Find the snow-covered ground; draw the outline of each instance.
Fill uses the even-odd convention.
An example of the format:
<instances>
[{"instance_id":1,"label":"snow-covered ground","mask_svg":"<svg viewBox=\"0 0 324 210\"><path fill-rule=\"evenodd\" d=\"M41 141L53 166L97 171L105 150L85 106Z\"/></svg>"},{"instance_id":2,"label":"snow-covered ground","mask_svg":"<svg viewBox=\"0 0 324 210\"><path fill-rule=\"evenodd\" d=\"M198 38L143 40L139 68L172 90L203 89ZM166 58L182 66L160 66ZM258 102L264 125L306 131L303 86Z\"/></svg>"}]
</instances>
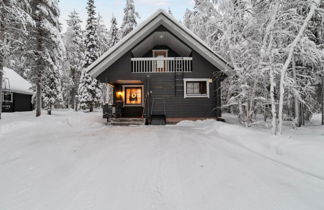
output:
<instances>
[{"instance_id":1,"label":"snow-covered ground","mask_svg":"<svg viewBox=\"0 0 324 210\"><path fill-rule=\"evenodd\" d=\"M146 210L237 210L324 210L324 127L319 125L318 118L309 126L295 130L286 128L285 133L282 137L273 137L269 131L260 127L246 128L236 125L217 122L211 120L194 122L182 122L175 126L139 127L109 127L105 125L100 112L87 113L68 111L55 111L53 116L45 116L35 119L33 113L21 113L5 114L0 123L0 210Z\"/></svg>"}]
</instances>

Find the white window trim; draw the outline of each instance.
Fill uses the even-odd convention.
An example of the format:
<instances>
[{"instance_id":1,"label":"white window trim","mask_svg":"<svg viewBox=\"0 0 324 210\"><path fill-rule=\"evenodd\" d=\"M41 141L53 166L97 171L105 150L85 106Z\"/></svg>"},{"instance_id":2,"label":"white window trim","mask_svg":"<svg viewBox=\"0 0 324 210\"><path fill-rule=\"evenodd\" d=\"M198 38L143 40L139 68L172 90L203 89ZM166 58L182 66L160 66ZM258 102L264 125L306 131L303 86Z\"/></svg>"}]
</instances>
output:
<instances>
[{"instance_id":1,"label":"white window trim","mask_svg":"<svg viewBox=\"0 0 324 210\"><path fill-rule=\"evenodd\" d=\"M123 85L123 95L124 93L123 102L123 106L126 107L144 107L144 100L145 102L144 93L144 85ZM141 87L142 89L142 104L138 104L134 105L126 104L126 93L125 89L128 88L132 88L132 87L136 88L137 87Z\"/></svg>"},{"instance_id":2,"label":"white window trim","mask_svg":"<svg viewBox=\"0 0 324 210\"><path fill-rule=\"evenodd\" d=\"M0 94L2 95L2 102L9 103L13 103L13 93L7 93L5 94L10 94L11 96L11 100L9 101L6 100L5 102L4 97L4 93Z\"/></svg>"},{"instance_id":3,"label":"white window trim","mask_svg":"<svg viewBox=\"0 0 324 210\"><path fill-rule=\"evenodd\" d=\"M184 98L210 98L210 87L209 82L210 84L210 79L208 78L187 78L185 79L184 80ZM207 94L202 94L188 95L187 92L187 82L206 82L207 92Z\"/></svg>"}]
</instances>

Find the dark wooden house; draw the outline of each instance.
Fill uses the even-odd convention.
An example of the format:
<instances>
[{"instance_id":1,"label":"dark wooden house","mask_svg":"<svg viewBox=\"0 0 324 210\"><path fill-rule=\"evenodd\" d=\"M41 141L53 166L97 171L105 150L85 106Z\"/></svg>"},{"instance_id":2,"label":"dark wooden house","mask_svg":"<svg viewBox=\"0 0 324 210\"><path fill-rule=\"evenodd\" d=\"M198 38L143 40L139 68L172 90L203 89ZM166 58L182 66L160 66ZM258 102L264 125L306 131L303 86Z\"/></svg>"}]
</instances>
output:
<instances>
[{"instance_id":1,"label":"dark wooden house","mask_svg":"<svg viewBox=\"0 0 324 210\"><path fill-rule=\"evenodd\" d=\"M163 10L159 10L146 21L125 37L121 41L88 67L87 72L99 81L108 85L113 90L111 106L113 118L143 118L150 122L157 116L164 118L168 122L176 122L185 119L200 119L221 117L221 100L220 89L222 80L227 76L223 73L228 69L231 68L227 61L215 53L200 39L184 26Z\"/></svg>"},{"instance_id":2,"label":"dark wooden house","mask_svg":"<svg viewBox=\"0 0 324 210\"><path fill-rule=\"evenodd\" d=\"M2 105L2 111L5 112L13 112L28 111L32 111L33 109L32 102L32 98L33 92L31 89L32 85L26 80L19 75L13 70L8 68L4 68L2 93L1 96L3 100Z\"/></svg>"}]
</instances>

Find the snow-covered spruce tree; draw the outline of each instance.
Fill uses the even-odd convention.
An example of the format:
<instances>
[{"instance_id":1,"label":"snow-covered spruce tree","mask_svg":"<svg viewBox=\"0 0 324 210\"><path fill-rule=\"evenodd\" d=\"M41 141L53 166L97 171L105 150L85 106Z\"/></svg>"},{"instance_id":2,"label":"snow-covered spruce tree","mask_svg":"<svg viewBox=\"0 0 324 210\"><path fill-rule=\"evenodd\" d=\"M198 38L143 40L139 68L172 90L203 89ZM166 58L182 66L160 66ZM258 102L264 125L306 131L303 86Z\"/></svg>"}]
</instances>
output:
<instances>
[{"instance_id":1,"label":"snow-covered spruce tree","mask_svg":"<svg viewBox=\"0 0 324 210\"><path fill-rule=\"evenodd\" d=\"M117 42L118 44L119 38L119 30L117 24L117 19L113 16L111 20L111 26L108 33L109 39L109 48L113 47Z\"/></svg>"},{"instance_id":2,"label":"snow-covered spruce tree","mask_svg":"<svg viewBox=\"0 0 324 210\"><path fill-rule=\"evenodd\" d=\"M120 32L121 34L121 38L125 37L125 36L133 30L137 25L137 20L135 19L139 18L139 14L135 11L135 7L134 0L126 0L126 7L124 8L124 12L123 23L122 23Z\"/></svg>"},{"instance_id":3,"label":"snow-covered spruce tree","mask_svg":"<svg viewBox=\"0 0 324 210\"><path fill-rule=\"evenodd\" d=\"M4 64L14 45L16 47L21 45L17 43L14 44L14 41L18 41L12 37L17 36L26 35L26 25L32 24L33 22L28 12L29 12L30 8L30 4L29 0L1 0L0 3L0 120L1 116L2 108L1 110L2 100L1 94L2 92L3 70Z\"/></svg>"},{"instance_id":4,"label":"snow-covered spruce tree","mask_svg":"<svg viewBox=\"0 0 324 210\"><path fill-rule=\"evenodd\" d=\"M63 101L62 95L61 82L61 73L60 73L57 65L53 63L50 63L51 67L46 69L48 70L44 74L45 76L42 81L43 89L43 93L42 97L43 97L44 106L47 110L48 115L51 115L53 106L56 104Z\"/></svg>"},{"instance_id":5,"label":"snow-covered spruce tree","mask_svg":"<svg viewBox=\"0 0 324 210\"><path fill-rule=\"evenodd\" d=\"M92 113L94 104L98 104L101 102L102 92L99 84L97 80L92 78L91 76L84 71L83 70L81 77L79 91L78 89L79 94L79 98L81 109L89 109L90 113L91 111Z\"/></svg>"},{"instance_id":6,"label":"snow-covered spruce tree","mask_svg":"<svg viewBox=\"0 0 324 210\"><path fill-rule=\"evenodd\" d=\"M62 106L67 109L71 108L71 106L74 110L74 101L72 101L71 96L72 90L75 86L70 74L70 65L68 61L66 60L63 65L61 75L62 75L61 80L62 98ZM77 93L77 88L76 91Z\"/></svg>"},{"instance_id":7,"label":"snow-covered spruce tree","mask_svg":"<svg viewBox=\"0 0 324 210\"><path fill-rule=\"evenodd\" d=\"M35 27L31 28L31 36L29 41L30 49L34 62L33 67L29 73L29 77L36 87L36 117L41 116L42 98L48 103L45 104L49 114L51 114L51 110L55 102L59 100L60 96L56 94L59 89L58 84L54 79L50 80L46 80L46 78L56 77L54 78L59 79L61 78L59 70L61 69L63 59L64 59L65 50L60 30L59 16L60 12L58 6L58 0L31 0L32 12L32 16L35 22Z\"/></svg>"},{"instance_id":8,"label":"snow-covered spruce tree","mask_svg":"<svg viewBox=\"0 0 324 210\"><path fill-rule=\"evenodd\" d=\"M95 15L96 15L94 3L94 0L88 0L87 13L88 11L88 17L86 29L85 45L86 49L85 58L85 68L92 64L99 56L99 48L97 30L97 21ZM84 71L82 73L78 91L79 95L80 105L83 110L88 108L91 113L93 111L93 107L96 103L100 102L101 96L101 91L99 82Z\"/></svg>"},{"instance_id":9,"label":"snow-covered spruce tree","mask_svg":"<svg viewBox=\"0 0 324 210\"><path fill-rule=\"evenodd\" d=\"M97 31L97 21L94 0L88 0L87 7L87 12L88 16L85 33L85 45L86 49L85 54L85 67L87 67L93 63L99 56L100 55L99 48L99 41Z\"/></svg>"},{"instance_id":10,"label":"snow-covered spruce tree","mask_svg":"<svg viewBox=\"0 0 324 210\"><path fill-rule=\"evenodd\" d=\"M70 98L69 103L73 109L77 111L78 107L78 100L77 96L82 70L84 66L85 62L85 45L83 37L83 32L81 28L81 22L79 15L76 11L72 11L67 22L68 27L67 31L64 35L64 39L66 48L67 60L68 64L66 65L69 73L65 76L69 76L72 82L71 86L65 86L65 90L70 92L66 94ZM68 78L64 78L66 82L71 83Z\"/></svg>"},{"instance_id":11,"label":"snow-covered spruce tree","mask_svg":"<svg viewBox=\"0 0 324 210\"><path fill-rule=\"evenodd\" d=\"M98 15L97 22L97 31L98 37L99 49L100 55L104 54L109 48L109 35L108 30L104 22L103 21L102 17L99 13Z\"/></svg>"}]
</instances>

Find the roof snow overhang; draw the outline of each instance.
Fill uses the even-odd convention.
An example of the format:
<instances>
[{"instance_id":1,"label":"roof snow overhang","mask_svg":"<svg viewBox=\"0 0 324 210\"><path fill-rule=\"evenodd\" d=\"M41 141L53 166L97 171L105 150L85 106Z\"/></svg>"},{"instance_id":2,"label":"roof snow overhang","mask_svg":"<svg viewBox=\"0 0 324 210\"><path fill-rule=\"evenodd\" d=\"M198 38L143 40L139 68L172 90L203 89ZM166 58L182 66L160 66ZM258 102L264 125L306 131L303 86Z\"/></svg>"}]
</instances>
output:
<instances>
[{"instance_id":1,"label":"roof snow overhang","mask_svg":"<svg viewBox=\"0 0 324 210\"><path fill-rule=\"evenodd\" d=\"M13 70L9 68L5 67L3 69L3 76L2 91L5 92L10 92L28 95L33 95L34 93L32 89L32 84L22 77L17 73Z\"/></svg>"},{"instance_id":2,"label":"roof snow overhang","mask_svg":"<svg viewBox=\"0 0 324 210\"><path fill-rule=\"evenodd\" d=\"M211 50L204 41L203 41L195 34L180 23L173 17L165 11L161 9L156 12L149 18L121 40L113 47L110 49L89 66L86 70L92 77L97 77L108 68L129 51L135 47L144 39L154 32L158 27L162 25L169 31L176 36L185 43L191 48L201 55L218 69L224 72L232 68L230 64L222 57Z\"/></svg>"}]
</instances>

